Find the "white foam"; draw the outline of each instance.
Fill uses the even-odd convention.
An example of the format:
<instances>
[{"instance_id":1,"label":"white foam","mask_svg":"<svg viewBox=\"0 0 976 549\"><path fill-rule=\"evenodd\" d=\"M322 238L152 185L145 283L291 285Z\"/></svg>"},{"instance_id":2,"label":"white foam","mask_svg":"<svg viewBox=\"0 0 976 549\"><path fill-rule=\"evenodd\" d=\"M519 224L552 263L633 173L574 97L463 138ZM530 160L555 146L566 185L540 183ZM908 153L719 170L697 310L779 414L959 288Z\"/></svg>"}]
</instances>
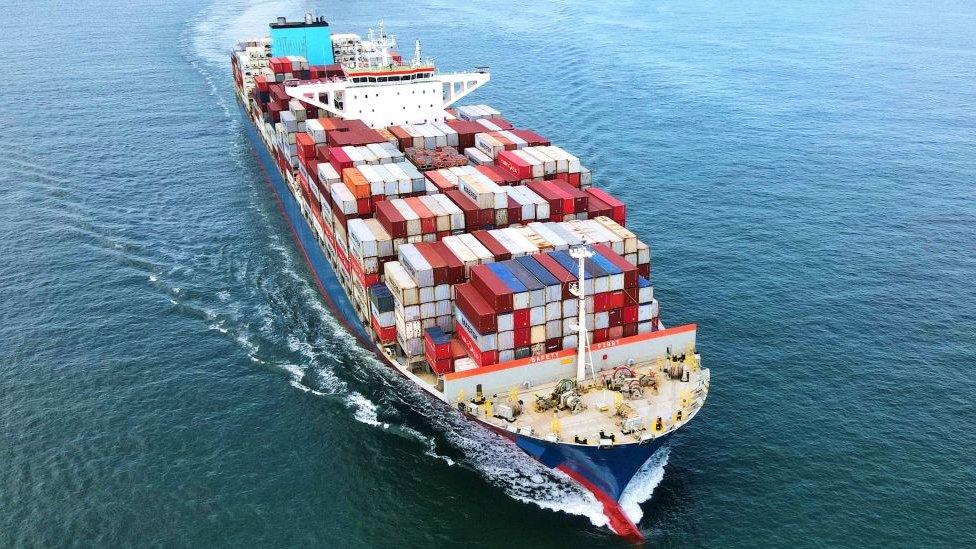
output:
<instances>
[{"instance_id":1,"label":"white foam","mask_svg":"<svg viewBox=\"0 0 976 549\"><path fill-rule=\"evenodd\" d=\"M630 520L636 524L642 519L643 513L640 504L649 500L652 496L654 491L663 479L666 465L669 457L670 447L664 447L655 452L636 474L625 489L620 500L621 507Z\"/></svg>"},{"instance_id":2,"label":"white foam","mask_svg":"<svg viewBox=\"0 0 976 549\"><path fill-rule=\"evenodd\" d=\"M380 427L387 429L391 426L387 423L378 420L377 405L358 392L354 391L346 396L346 401L347 405L354 409L354 417L359 421L365 424Z\"/></svg>"},{"instance_id":3,"label":"white foam","mask_svg":"<svg viewBox=\"0 0 976 549\"><path fill-rule=\"evenodd\" d=\"M272 233L268 246L285 258L284 274L299 282L306 303L339 337L329 337L328 344L341 347L357 360L355 366L368 365L373 375L380 372L390 394L428 418L435 428L444 433L449 444L461 451L464 457L460 463L477 471L490 483L499 487L512 498L550 510L585 516L595 525L602 526L608 523L596 498L562 473L548 469L505 440L466 420L457 413L431 401L410 383L397 376L373 357L371 353L359 347L343 328L326 308L308 276L298 273L293 261L294 253ZM186 31L184 41L187 57L211 88L211 94L234 126L238 122L231 112L229 83L226 76L230 47L242 38L263 35L268 21L283 13L301 12L294 8L294 2L274 0L243 5L233 2L216 2L204 9ZM348 386L329 368L315 369L324 386L335 390L335 394L314 390L301 383L310 367L319 365L322 353L301 337L289 335L286 342L291 350L302 354L308 361L308 366L290 364L281 366L291 374L290 384L300 390L318 395L345 394L345 402L358 421L418 439L427 446L426 454L454 465L454 460L437 453L435 440L407 426L393 426L379 420L377 405L358 392L349 392ZM266 315L262 310L261 333L271 334L273 319L269 308ZM268 220L267 213L258 208L262 218ZM252 351L250 359L259 361Z\"/></svg>"}]
</instances>

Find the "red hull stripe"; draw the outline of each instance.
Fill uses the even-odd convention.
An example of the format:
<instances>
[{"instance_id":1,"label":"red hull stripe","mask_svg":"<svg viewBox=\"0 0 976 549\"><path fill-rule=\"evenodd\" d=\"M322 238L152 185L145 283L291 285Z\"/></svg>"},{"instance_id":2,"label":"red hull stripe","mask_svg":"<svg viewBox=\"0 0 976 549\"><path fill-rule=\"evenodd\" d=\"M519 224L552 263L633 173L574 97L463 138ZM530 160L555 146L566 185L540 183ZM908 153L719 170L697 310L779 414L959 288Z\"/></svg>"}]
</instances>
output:
<instances>
[{"instance_id":1,"label":"red hull stripe","mask_svg":"<svg viewBox=\"0 0 976 549\"><path fill-rule=\"evenodd\" d=\"M618 535L634 542L642 541L645 537L638 527L627 516L618 502L593 484L583 476L567 467L561 465L556 468L565 473L592 493L603 506L604 514L608 517L611 530Z\"/></svg>"}]
</instances>

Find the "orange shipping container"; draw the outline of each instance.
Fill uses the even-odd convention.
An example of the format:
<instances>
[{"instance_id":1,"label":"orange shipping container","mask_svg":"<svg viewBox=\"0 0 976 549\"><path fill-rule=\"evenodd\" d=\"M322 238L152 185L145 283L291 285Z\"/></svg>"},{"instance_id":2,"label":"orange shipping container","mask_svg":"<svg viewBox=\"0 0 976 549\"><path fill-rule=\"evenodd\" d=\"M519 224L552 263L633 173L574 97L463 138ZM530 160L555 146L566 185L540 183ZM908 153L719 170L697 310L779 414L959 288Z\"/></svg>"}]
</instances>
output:
<instances>
[{"instance_id":1,"label":"orange shipping container","mask_svg":"<svg viewBox=\"0 0 976 549\"><path fill-rule=\"evenodd\" d=\"M342 180L345 185L356 198L369 198L371 194L370 184L356 167L342 169Z\"/></svg>"}]
</instances>

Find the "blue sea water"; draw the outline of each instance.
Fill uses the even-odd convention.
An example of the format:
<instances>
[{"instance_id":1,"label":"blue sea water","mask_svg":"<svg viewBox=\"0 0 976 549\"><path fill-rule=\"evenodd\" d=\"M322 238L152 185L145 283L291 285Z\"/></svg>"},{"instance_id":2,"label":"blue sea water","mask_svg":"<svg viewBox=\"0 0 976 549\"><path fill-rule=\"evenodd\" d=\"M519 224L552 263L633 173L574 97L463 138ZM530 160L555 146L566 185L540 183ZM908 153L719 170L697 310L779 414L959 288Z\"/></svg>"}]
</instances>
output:
<instances>
[{"instance_id":1,"label":"blue sea water","mask_svg":"<svg viewBox=\"0 0 976 549\"><path fill-rule=\"evenodd\" d=\"M969 2L676 2L498 2L324 3L289 1L62 2L14 0L1 13L4 61L0 135L0 546L617 546L621 543L596 526L598 507L579 490L429 403L356 347L323 307L236 117L227 53L237 39L262 34L268 20L312 10L326 14L337 30L362 32L382 19L408 45L417 37L444 70L490 65L494 80L475 97L581 156L600 184L629 203L629 225L653 247L653 277L666 323L698 322L700 349L713 375L712 394L704 410L645 471L628 501L651 545L675 547L950 547L976 546L976 206L976 6Z\"/></svg>"}]
</instances>

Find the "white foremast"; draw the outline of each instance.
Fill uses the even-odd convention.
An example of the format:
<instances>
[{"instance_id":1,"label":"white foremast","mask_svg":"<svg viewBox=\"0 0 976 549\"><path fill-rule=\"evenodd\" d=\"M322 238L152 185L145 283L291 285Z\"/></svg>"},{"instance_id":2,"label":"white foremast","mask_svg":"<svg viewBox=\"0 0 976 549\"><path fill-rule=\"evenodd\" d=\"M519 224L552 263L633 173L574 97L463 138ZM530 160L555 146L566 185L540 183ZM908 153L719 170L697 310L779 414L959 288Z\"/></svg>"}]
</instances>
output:
<instances>
[{"instance_id":1,"label":"white foremast","mask_svg":"<svg viewBox=\"0 0 976 549\"><path fill-rule=\"evenodd\" d=\"M576 297L579 304L576 329L577 335L577 366L576 379L577 383L582 383L586 376L586 368L588 364L593 370L592 361L587 360L590 355L589 335L586 324L585 289L585 272L584 261L595 253L584 245L573 248L569 251L569 255L578 261L577 278L577 283L571 287L570 291Z\"/></svg>"}]
</instances>

